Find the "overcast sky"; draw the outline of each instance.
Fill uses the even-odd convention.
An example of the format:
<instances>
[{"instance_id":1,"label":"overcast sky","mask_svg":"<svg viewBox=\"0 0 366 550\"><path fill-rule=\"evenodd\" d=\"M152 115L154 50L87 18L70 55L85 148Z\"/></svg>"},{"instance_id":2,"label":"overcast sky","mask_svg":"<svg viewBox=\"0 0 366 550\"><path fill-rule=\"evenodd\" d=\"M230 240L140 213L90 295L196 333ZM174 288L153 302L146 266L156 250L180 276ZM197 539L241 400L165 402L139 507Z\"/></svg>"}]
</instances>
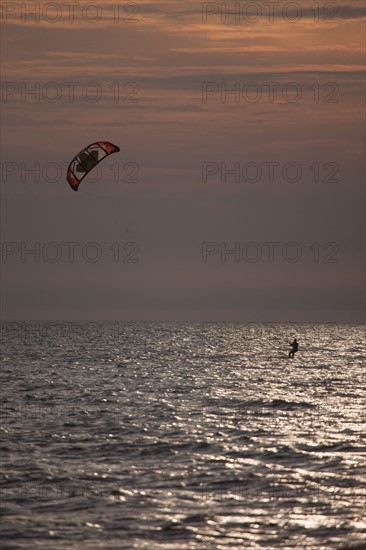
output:
<instances>
[{"instance_id":1,"label":"overcast sky","mask_svg":"<svg viewBox=\"0 0 366 550\"><path fill-rule=\"evenodd\" d=\"M104 1L75 4L73 10L63 3L38 2L40 11L34 14L35 1L26 3L29 14L17 2L3 2L2 79L2 319L84 319L221 321L364 322L364 99L364 1L319 2L319 12L314 11L314 2L299 0L294 3L226 2L227 9L241 9L235 14L221 14L222 3L175 1L120 4ZM73 192L66 180L66 165L86 144L105 139L119 146L122 152L110 156Z\"/></svg>"}]
</instances>

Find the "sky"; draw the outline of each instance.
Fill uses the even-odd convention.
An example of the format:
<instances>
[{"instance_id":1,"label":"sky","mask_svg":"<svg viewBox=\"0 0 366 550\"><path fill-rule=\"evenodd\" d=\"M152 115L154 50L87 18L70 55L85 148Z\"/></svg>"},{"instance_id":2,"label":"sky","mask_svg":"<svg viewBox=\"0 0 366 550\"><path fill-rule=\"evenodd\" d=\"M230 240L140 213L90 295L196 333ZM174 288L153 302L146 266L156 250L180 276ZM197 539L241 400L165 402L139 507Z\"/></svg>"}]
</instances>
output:
<instances>
[{"instance_id":1,"label":"sky","mask_svg":"<svg viewBox=\"0 0 366 550\"><path fill-rule=\"evenodd\" d=\"M144 1L120 3L105 0L97 2L2 2L2 178L1 182L2 204L2 319L14 320L239 321L246 322L365 323L365 252L364 77L365 3L361 0L274 2L253 1L231 2L223 2ZM67 164L85 145L105 139L119 146L121 151L103 160L74 193L66 180Z\"/></svg>"}]
</instances>

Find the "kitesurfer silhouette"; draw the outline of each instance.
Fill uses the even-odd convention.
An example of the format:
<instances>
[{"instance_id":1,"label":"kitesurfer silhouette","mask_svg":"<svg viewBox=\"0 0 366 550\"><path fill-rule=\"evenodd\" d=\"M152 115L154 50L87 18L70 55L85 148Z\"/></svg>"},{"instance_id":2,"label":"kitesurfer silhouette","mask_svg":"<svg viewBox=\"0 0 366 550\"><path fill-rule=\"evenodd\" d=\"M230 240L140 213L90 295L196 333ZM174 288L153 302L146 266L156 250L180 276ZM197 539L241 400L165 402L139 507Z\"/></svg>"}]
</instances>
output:
<instances>
[{"instance_id":1,"label":"kitesurfer silhouette","mask_svg":"<svg viewBox=\"0 0 366 550\"><path fill-rule=\"evenodd\" d=\"M289 358L294 358L294 354L298 351L298 343L296 339L296 337L293 342L289 344L293 347L292 348L289 353Z\"/></svg>"}]
</instances>

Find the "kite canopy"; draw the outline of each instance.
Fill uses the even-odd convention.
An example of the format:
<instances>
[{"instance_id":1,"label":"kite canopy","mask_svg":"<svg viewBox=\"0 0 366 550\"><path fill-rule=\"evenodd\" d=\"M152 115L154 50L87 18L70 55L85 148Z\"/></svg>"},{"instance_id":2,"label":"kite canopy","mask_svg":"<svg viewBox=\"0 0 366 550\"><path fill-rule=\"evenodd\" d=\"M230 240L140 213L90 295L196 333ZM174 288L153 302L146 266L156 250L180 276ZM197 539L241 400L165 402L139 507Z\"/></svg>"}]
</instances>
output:
<instances>
[{"instance_id":1,"label":"kite canopy","mask_svg":"<svg viewBox=\"0 0 366 550\"><path fill-rule=\"evenodd\" d=\"M113 153L119 152L121 148L106 141L101 141L90 144L77 154L68 166L67 175L67 180L74 191L78 190L79 185L86 175L103 159Z\"/></svg>"}]
</instances>

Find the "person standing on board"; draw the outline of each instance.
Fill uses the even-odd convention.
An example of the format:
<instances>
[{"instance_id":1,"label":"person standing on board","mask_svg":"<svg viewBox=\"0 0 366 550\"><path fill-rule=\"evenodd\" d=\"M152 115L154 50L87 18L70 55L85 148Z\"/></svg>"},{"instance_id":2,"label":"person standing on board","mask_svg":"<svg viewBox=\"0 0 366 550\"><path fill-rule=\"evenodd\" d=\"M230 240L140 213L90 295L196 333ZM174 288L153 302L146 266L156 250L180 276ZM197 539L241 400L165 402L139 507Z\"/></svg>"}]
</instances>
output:
<instances>
[{"instance_id":1,"label":"person standing on board","mask_svg":"<svg viewBox=\"0 0 366 550\"><path fill-rule=\"evenodd\" d=\"M289 344L293 347L292 348L289 353L289 358L294 358L294 354L298 351L298 343L296 339L296 337L293 342Z\"/></svg>"}]
</instances>

